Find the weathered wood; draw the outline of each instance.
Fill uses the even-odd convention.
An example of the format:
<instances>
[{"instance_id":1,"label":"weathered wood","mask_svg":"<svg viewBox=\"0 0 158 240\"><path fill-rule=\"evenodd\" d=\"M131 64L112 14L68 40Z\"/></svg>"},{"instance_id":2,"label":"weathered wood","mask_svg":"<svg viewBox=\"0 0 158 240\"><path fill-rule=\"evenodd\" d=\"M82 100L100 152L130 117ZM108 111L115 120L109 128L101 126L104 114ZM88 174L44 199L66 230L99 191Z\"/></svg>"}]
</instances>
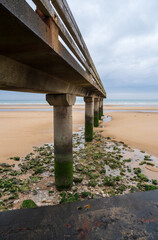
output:
<instances>
[{"instance_id":1,"label":"weathered wood","mask_svg":"<svg viewBox=\"0 0 158 240\"><path fill-rule=\"evenodd\" d=\"M86 59L88 63L91 67L94 74L92 74L94 78L98 83L103 90L105 91L101 81L94 64L91 58L87 47L85 43L78 27L70 9L66 1L67 0L51 0L52 3L55 7L61 18L69 31L76 42L82 53Z\"/></svg>"},{"instance_id":2,"label":"weathered wood","mask_svg":"<svg viewBox=\"0 0 158 240\"><path fill-rule=\"evenodd\" d=\"M67 28L72 35L72 37L71 36L70 35L64 26L61 21L57 16L53 8L48 0L33 0L33 1L36 5L42 12L45 16L51 17L57 25L59 29L59 34L61 37L65 42L76 57L81 63L89 73L91 73L93 77L99 86L104 90L104 88L102 84L100 79L93 62L91 58L85 43L73 16L69 7L66 1L57 0L53 0L51 1L52 3L55 7L58 13L65 24ZM77 48L72 38L74 38L86 60L87 60L88 64L86 62ZM90 67L88 66L89 63Z\"/></svg>"},{"instance_id":3,"label":"weathered wood","mask_svg":"<svg viewBox=\"0 0 158 240\"><path fill-rule=\"evenodd\" d=\"M57 16L53 8L48 0L33 0L33 1L43 14L47 17L51 17L52 19L56 24L59 29L59 34L60 36L64 41L70 49L75 56L85 68L89 73L93 74L93 77L95 77L90 68L77 48L74 42L74 41L64 26L61 21Z\"/></svg>"},{"instance_id":4,"label":"weathered wood","mask_svg":"<svg viewBox=\"0 0 158 240\"><path fill-rule=\"evenodd\" d=\"M55 8L63 21L69 31L74 39L81 49L84 49L84 46L81 40L82 38L82 36L77 25L75 20L69 7L66 1L60 0L51 0L52 3Z\"/></svg>"},{"instance_id":5,"label":"weathered wood","mask_svg":"<svg viewBox=\"0 0 158 240\"><path fill-rule=\"evenodd\" d=\"M56 17L55 22L59 28L59 34L64 41L65 42L72 52L85 68L90 74L90 68L87 63L82 56L76 46L72 38L69 34L68 32L58 17L57 19Z\"/></svg>"},{"instance_id":6,"label":"weathered wood","mask_svg":"<svg viewBox=\"0 0 158 240\"><path fill-rule=\"evenodd\" d=\"M87 63L79 51L75 44L73 39L66 29L63 24L59 18L56 14L53 8L48 0L33 0L36 5L41 12L47 17L51 17L54 21L58 27L59 29L59 34L61 37L65 42L75 56L85 68L93 77L100 88L100 83L97 78L96 75L91 67L89 67ZM76 23L76 28L78 28L77 25ZM103 87L102 91L104 89ZM73 19L73 14L72 17ZM79 32L79 29L78 30Z\"/></svg>"},{"instance_id":7,"label":"weathered wood","mask_svg":"<svg viewBox=\"0 0 158 240\"><path fill-rule=\"evenodd\" d=\"M45 16L50 16L50 13L52 18L55 14L55 12L50 3L48 0L32 0L35 4L41 11Z\"/></svg>"}]
</instances>

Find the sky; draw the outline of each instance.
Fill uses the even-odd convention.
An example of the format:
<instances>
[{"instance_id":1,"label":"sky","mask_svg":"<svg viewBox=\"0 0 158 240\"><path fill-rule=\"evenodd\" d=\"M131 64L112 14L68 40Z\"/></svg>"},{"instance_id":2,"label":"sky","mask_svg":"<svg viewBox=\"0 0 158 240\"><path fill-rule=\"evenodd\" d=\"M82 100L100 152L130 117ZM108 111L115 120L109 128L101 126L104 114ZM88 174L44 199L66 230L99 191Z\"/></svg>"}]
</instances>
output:
<instances>
[{"instance_id":1,"label":"sky","mask_svg":"<svg viewBox=\"0 0 158 240\"><path fill-rule=\"evenodd\" d=\"M107 93L108 98L113 99L158 99L158 17L158 0L67 0L88 48L104 86Z\"/></svg>"}]
</instances>

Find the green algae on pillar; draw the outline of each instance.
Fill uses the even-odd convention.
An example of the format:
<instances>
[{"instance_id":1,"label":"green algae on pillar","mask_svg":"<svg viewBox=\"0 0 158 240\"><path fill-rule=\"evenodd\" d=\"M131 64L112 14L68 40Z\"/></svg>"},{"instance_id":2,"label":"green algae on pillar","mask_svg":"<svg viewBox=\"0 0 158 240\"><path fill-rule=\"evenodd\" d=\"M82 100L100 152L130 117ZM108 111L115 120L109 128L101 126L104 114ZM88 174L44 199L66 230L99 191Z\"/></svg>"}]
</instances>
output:
<instances>
[{"instance_id":1,"label":"green algae on pillar","mask_svg":"<svg viewBox=\"0 0 158 240\"><path fill-rule=\"evenodd\" d=\"M102 116L102 106L101 108L102 102L101 103L102 100L100 98L99 103L99 120L103 119L101 118Z\"/></svg>"},{"instance_id":2,"label":"green algae on pillar","mask_svg":"<svg viewBox=\"0 0 158 240\"><path fill-rule=\"evenodd\" d=\"M93 98L91 97L86 97L84 98L85 104L85 138L86 142L91 142L93 139L93 114L94 112L93 107L94 109L93 105L94 106Z\"/></svg>"},{"instance_id":3,"label":"green algae on pillar","mask_svg":"<svg viewBox=\"0 0 158 240\"><path fill-rule=\"evenodd\" d=\"M55 183L56 187L60 190L67 189L71 187L73 183L73 163L72 142L72 106L75 102L76 98L74 95L68 94L59 94L55 95L49 94L45 97L49 104L54 106L54 145L55 165L54 163L55 171Z\"/></svg>"},{"instance_id":4,"label":"green algae on pillar","mask_svg":"<svg viewBox=\"0 0 158 240\"><path fill-rule=\"evenodd\" d=\"M94 100L94 126L97 127L99 126L99 100L100 99L96 98Z\"/></svg>"},{"instance_id":5,"label":"green algae on pillar","mask_svg":"<svg viewBox=\"0 0 158 240\"><path fill-rule=\"evenodd\" d=\"M103 109L103 98L101 102L102 103L101 106L101 115L104 116Z\"/></svg>"}]
</instances>

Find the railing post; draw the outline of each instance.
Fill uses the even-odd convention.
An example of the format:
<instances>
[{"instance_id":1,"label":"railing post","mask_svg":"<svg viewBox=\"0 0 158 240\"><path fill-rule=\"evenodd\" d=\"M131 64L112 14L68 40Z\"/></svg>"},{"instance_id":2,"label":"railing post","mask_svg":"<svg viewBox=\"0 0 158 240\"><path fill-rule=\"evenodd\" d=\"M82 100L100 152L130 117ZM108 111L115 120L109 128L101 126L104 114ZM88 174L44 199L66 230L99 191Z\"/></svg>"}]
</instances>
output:
<instances>
[{"instance_id":1,"label":"railing post","mask_svg":"<svg viewBox=\"0 0 158 240\"><path fill-rule=\"evenodd\" d=\"M56 187L60 190L71 187L73 182L73 164L72 143L72 105L74 105L76 99L76 95L66 94L46 94L46 99L49 104L54 106L54 143L55 165L55 183Z\"/></svg>"},{"instance_id":2,"label":"railing post","mask_svg":"<svg viewBox=\"0 0 158 240\"><path fill-rule=\"evenodd\" d=\"M94 100L94 126L97 127L99 126L99 100L100 99L96 98Z\"/></svg>"},{"instance_id":3,"label":"railing post","mask_svg":"<svg viewBox=\"0 0 158 240\"><path fill-rule=\"evenodd\" d=\"M86 97L84 98L85 104L85 138L86 142L91 142L93 139L93 125L94 109L94 101L93 97Z\"/></svg>"}]
</instances>

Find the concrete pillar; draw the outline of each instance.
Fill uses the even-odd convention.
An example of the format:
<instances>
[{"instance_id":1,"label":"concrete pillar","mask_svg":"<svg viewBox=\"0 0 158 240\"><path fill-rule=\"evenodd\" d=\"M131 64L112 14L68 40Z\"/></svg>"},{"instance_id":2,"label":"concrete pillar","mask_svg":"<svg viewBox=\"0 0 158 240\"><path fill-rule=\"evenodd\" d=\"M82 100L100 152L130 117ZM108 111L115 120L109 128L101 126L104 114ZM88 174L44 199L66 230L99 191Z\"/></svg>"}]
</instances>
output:
<instances>
[{"instance_id":1,"label":"concrete pillar","mask_svg":"<svg viewBox=\"0 0 158 240\"><path fill-rule=\"evenodd\" d=\"M102 114L102 99L100 97L99 102L99 120L101 120Z\"/></svg>"},{"instance_id":2,"label":"concrete pillar","mask_svg":"<svg viewBox=\"0 0 158 240\"><path fill-rule=\"evenodd\" d=\"M56 187L60 190L71 187L73 182L73 164L72 143L72 105L74 105L76 98L74 95L66 94L46 94L46 99L49 104L54 106L54 144L55 166L55 183Z\"/></svg>"},{"instance_id":3,"label":"concrete pillar","mask_svg":"<svg viewBox=\"0 0 158 240\"><path fill-rule=\"evenodd\" d=\"M94 126L97 127L99 126L99 99L98 98L94 98Z\"/></svg>"},{"instance_id":4,"label":"concrete pillar","mask_svg":"<svg viewBox=\"0 0 158 240\"><path fill-rule=\"evenodd\" d=\"M93 139L93 125L94 109L94 101L93 97L86 97L84 98L85 104L85 138L86 142L91 142Z\"/></svg>"},{"instance_id":5,"label":"concrete pillar","mask_svg":"<svg viewBox=\"0 0 158 240\"><path fill-rule=\"evenodd\" d=\"M104 103L103 100L105 99L102 99L102 116L104 116Z\"/></svg>"}]
</instances>

